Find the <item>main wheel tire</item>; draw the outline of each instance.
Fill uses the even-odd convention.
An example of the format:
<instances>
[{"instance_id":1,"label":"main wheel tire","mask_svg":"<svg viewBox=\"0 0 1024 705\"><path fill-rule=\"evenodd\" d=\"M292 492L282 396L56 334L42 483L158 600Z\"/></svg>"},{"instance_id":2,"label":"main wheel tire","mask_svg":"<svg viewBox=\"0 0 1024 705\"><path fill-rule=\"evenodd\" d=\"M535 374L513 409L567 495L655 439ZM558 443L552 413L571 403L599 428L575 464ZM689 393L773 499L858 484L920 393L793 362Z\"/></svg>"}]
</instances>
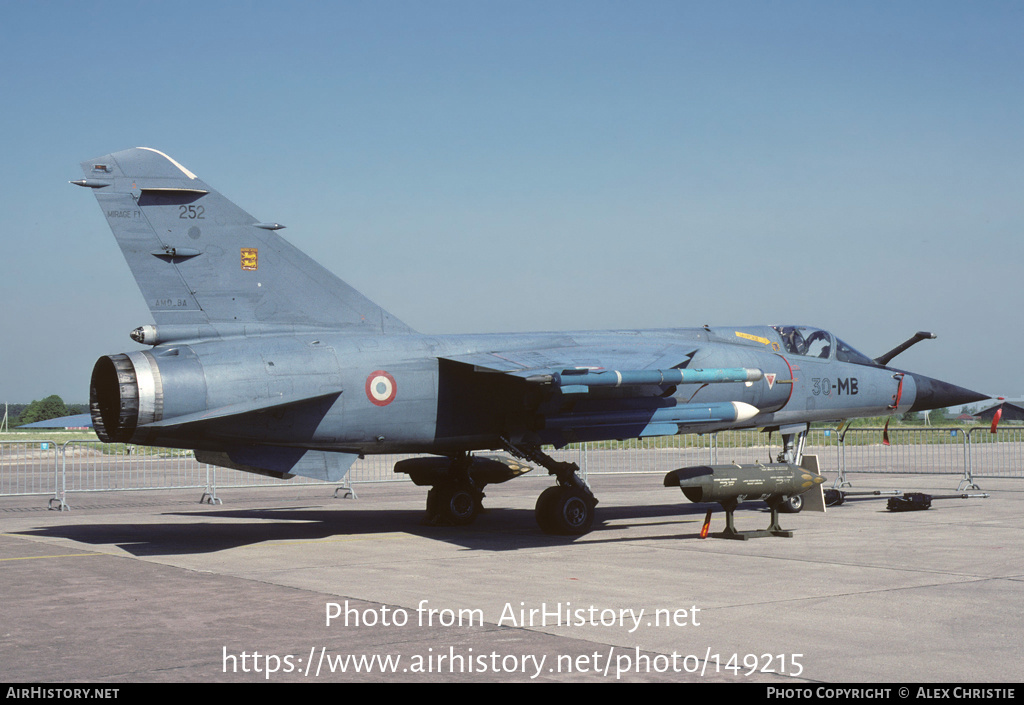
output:
<instances>
[{"instance_id":1,"label":"main wheel tire","mask_svg":"<svg viewBox=\"0 0 1024 705\"><path fill-rule=\"evenodd\" d=\"M538 498L535 507L535 518L540 529L547 534L553 534L557 533L553 523L553 512L552 508L553 504L557 502L563 488L557 485L546 488Z\"/></svg>"},{"instance_id":2,"label":"main wheel tire","mask_svg":"<svg viewBox=\"0 0 1024 705\"><path fill-rule=\"evenodd\" d=\"M458 526L470 525L475 520L479 511L479 501L475 493L469 488L457 485L434 487L428 492L427 507L428 514L436 518L443 523Z\"/></svg>"},{"instance_id":3,"label":"main wheel tire","mask_svg":"<svg viewBox=\"0 0 1024 705\"><path fill-rule=\"evenodd\" d=\"M555 486L544 491L538 499L535 512L538 524L544 533L563 535L583 535L591 530L594 519L595 505L592 498L582 491L574 488Z\"/></svg>"}]
</instances>

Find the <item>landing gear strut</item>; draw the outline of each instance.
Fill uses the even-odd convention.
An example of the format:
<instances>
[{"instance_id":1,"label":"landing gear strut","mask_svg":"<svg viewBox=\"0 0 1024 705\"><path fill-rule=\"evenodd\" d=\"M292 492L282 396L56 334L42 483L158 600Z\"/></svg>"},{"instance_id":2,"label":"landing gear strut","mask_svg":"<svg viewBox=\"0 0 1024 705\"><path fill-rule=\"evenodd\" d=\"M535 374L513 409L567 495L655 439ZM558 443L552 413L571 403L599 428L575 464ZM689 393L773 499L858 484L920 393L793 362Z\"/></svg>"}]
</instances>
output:
<instances>
[{"instance_id":1,"label":"landing gear strut","mask_svg":"<svg viewBox=\"0 0 1024 705\"><path fill-rule=\"evenodd\" d=\"M588 533L592 528L597 500L590 489L577 474L579 466L574 463L556 461L541 450L539 446L529 445L516 446L506 440L505 445L507 450L517 457L537 464L547 469L550 474L555 476L557 484L543 491L537 501L535 509L535 515L538 525L544 533L562 535L582 535Z\"/></svg>"},{"instance_id":2,"label":"landing gear strut","mask_svg":"<svg viewBox=\"0 0 1024 705\"><path fill-rule=\"evenodd\" d=\"M781 463L786 462L797 466L801 465L804 449L809 428L807 423L793 426L783 427L779 430L783 439L783 452L778 455L777 461ZM777 525L777 513L799 513L803 508L804 501L802 495L796 495L781 500L776 507L772 507L772 511L775 518L773 525Z\"/></svg>"}]
</instances>

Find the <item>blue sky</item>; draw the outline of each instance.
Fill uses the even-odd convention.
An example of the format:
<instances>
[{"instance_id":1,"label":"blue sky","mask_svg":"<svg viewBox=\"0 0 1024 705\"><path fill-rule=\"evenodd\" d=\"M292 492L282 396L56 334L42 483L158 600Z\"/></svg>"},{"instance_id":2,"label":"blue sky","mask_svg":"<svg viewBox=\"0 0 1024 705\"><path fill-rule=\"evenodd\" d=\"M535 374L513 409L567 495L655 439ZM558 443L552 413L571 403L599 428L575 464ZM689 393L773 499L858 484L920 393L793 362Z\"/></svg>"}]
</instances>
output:
<instances>
[{"instance_id":1,"label":"blue sky","mask_svg":"<svg viewBox=\"0 0 1024 705\"><path fill-rule=\"evenodd\" d=\"M79 177L78 162L132 146L163 150L258 218L288 225L281 234L417 330L432 333L799 323L825 327L874 357L922 329L940 335L897 358L900 366L991 394L1024 395L1020 366L1024 201L1024 5L1018 2L480 2L0 2L0 124L5 144L3 253L0 257L0 402L25 402L57 392L69 402L87 400L90 369L100 355L136 349L127 332L152 320L92 197L66 182Z\"/></svg>"}]
</instances>

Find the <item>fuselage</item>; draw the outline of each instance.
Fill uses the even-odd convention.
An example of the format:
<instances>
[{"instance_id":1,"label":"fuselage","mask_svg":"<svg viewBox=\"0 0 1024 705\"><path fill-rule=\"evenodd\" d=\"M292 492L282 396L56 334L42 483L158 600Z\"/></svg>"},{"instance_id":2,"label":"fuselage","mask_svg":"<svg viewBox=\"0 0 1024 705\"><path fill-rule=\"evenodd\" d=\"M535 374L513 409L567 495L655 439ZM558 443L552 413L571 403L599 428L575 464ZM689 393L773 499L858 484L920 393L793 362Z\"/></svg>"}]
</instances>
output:
<instances>
[{"instance_id":1,"label":"fuselage","mask_svg":"<svg viewBox=\"0 0 1024 705\"><path fill-rule=\"evenodd\" d=\"M211 449L241 443L280 445L368 454L402 452L439 453L500 447L503 437L559 446L572 442L664 434L665 425L650 423L674 409L739 402L756 408L756 416L741 421L712 415L682 422L671 432L702 433L737 427L766 427L903 412L914 406L917 390L912 376L874 363L819 328L751 327L433 336L415 334L366 336L327 331L163 343L128 355L135 377L138 418L113 421L115 397L122 417L125 380L93 378L94 404L110 439L153 445ZM576 367L585 366L589 356L606 367L618 356L627 359L642 350L654 359L664 350L664 367L684 366L689 369L742 367L761 370L765 376L756 382L592 390L575 394L529 382L530 363L517 358L513 371L498 371L461 361L499 351L504 360L520 350L539 369L556 369L566 351L574 351ZM800 347L793 342L792 330L816 336L818 345ZM192 419L208 414L199 434L195 425L173 423L173 419Z\"/></svg>"}]
</instances>

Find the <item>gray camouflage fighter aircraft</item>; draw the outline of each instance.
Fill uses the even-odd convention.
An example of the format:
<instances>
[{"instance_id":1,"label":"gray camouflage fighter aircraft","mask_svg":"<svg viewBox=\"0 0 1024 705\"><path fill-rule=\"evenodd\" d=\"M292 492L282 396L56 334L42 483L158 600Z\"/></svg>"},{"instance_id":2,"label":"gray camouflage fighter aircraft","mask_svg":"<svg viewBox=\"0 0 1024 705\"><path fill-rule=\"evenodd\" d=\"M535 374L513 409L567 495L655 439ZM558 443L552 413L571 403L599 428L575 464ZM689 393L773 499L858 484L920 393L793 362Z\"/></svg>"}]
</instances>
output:
<instances>
[{"instance_id":1,"label":"gray camouflage fighter aircraft","mask_svg":"<svg viewBox=\"0 0 1024 705\"><path fill-rule=\"evenodd\" d=\"M579 535L590 530L597 500L571 463L556 461L541 448L569 443L758 427L780 433L785 446L779 463L798 464L809 423L945 407L985 399L986 395L886 365L923 333L874 361L825 330L800 325L440 336L418 334L277 235L281 224L256 220L169 156L151 148L133 148L83 162L84 178L70 182L92 190L151 311L155 323L135 329L130 337L152 348L99 358L92 373L90 401L95 430L103 441L193 449L200 462L282 478L297 475L338 482L358 456L386 453L430 454L399 462L394 469L429 487L427 513L446 523L469 524L480 510L484 486L514 478L529 468L519 460L543 466L557 481L538 498L535 516L544 532ZM505 449L513 458L473 455L472 451Z\"/></svg>"}]
</instances>

